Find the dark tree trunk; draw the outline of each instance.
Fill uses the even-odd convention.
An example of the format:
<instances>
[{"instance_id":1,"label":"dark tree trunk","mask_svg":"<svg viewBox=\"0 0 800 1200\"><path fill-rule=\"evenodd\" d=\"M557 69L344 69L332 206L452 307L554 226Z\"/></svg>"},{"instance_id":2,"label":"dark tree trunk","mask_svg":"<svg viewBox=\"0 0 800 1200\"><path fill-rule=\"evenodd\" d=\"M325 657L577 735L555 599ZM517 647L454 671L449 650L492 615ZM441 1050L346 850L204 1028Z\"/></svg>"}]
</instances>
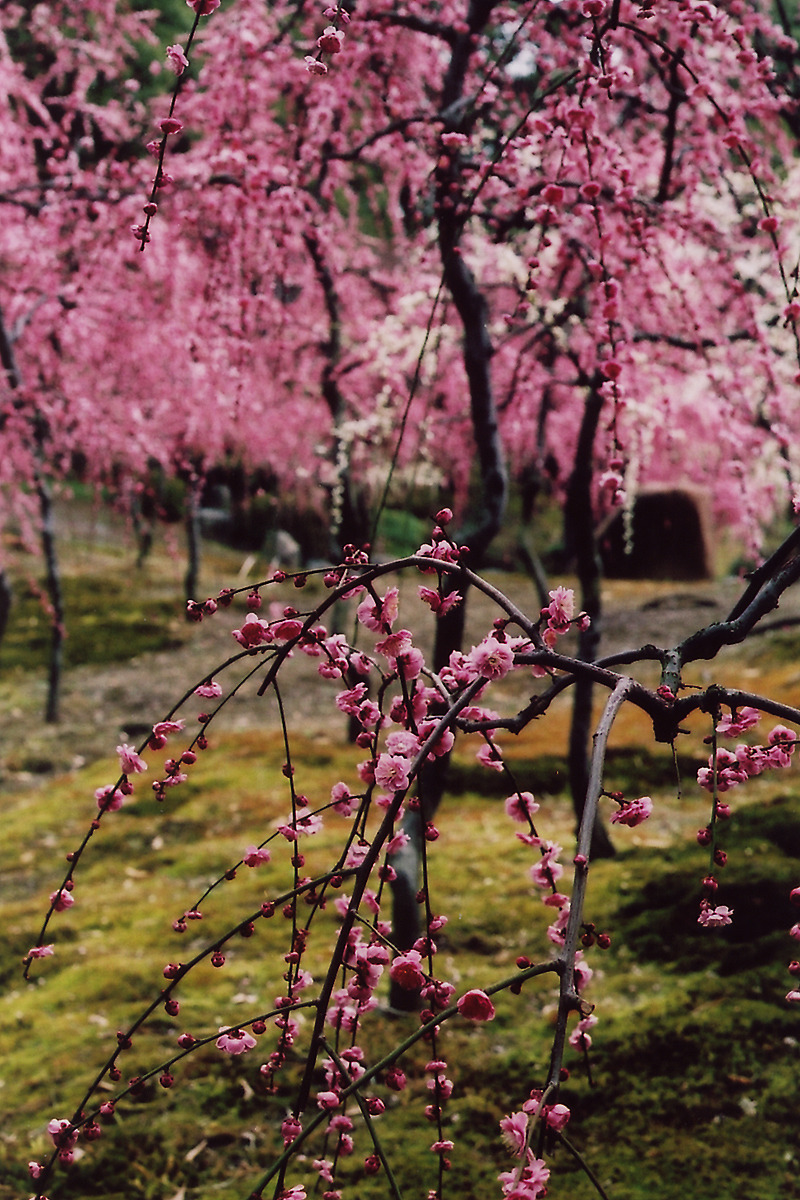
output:
<instances>
[{"instance_id":1,"label":"dark tree trunk","mask_svg":"<svg viewBox=\"0 0 800 1200\"><path fill-rule=\"evenodd\" d=\"M40 522L40 537L46 569L46 585L51 608L51 639L45 719L46 723L56 723L59 719L59 704L63 649L65 615L56 547L51 490L44 473L45 450L48 434L46 422L40 413L34 410L31 420L32 437L37 460L36 492L39 500ZM0 311L0 363L4 370L8 387L14 392L22 387L22 378L14 348L16 335L7 328L2 311ZM11 591L5 583L5 619L0 627L0 637L7 619Z\"/></svg>"},{"instance_id":2,"label":"dark tree trunk","mask_svg":"<svg viewBox=\"0 0 800 1200\"><path fill-rule=\"evenodd\" d=\"M469 391L470 410L481 486L481 523L459 541L467 550L465 564L479 570L490 544L502 525L507 500L508 482L491 377L492 346L487 325L488 306L476 280L462 256L460 242L464 224L453 196L463 197L461 174L456 155L437 170L438 238L444 278L463 328L462 355ZM398 877L393 884L393 935L398 949L408 949L421 933L417 900L425 823L433 818L446 788L449 754L425 764L418 780L419 813L409 812L402 825L411 840L392 863ZM443 87L442 108L456 107L463 94L464 79L472 47L472 35L485 25L493 6L493 0L471 0L465 32L455 35L451 60ZM437 672L448 662L451 653L462 648L466 601L464 582L456 576L443 576L443 589L460 588L463 598L461 604L437 621L433 665ZM390 1000L392 1007L408 1011L418 1006L418 995L391 985ZM458 120L450 128L458 131Z\"/></svg>"},{"instance_id":3,"label":"dark tree trunk","mask_svg":"<svg viewBox=\"0 0 800 1200\"><path fill-rule=\"evenodd\" d=\"M187 543L187 568L184 580L185 597L187 601L198 599L199 578L201 555L201 533L199 511L200 503L199 488L193 480L188 486L186 503L185 524Z\"/></svg>"},{"instance_id":4,"label":"dark tree trunk","mask_svg":"<svg viewBox=\"0 0 800 1200\"><path fill-rule=\"evenodd\" d=\"M568 485L564 515L565 523L565 542L569 555L574 560L579 582L581 608L592 618L589 629L580 633L577 657L586 662L593 662L597 657L602 635L601 563L595 538L592 495L594 443L604 399L594 384L587 395L573 469ZM592 716L593 684L589 679L578 678L573 688L573 709L569 740L568 769L574 809L578 823L583 811L589 777L591 733L594 727ZM614 849L606 830L598 818L594 826L591 853L593 858L613 856Z\"/></svg>"},{"instance_id":5,"label":"dark tree trunk","mask_svg":"<svg viewBox=\"0 0 800 1200\"><path fill-rule=\"evenodd\" d=\"M40 512L40 536L46 571L46 586L51 609L51 636L48 669L48 684L45 717L46 723L57 723L60 718L60 691L63 661L63 649L65 614L55 536L52 496L49 486L41 477L37 483Z\"/></svg>"},{"instance_id":6,"label":"dark tree trunk","mask_svg":"<svg viewBox=\"0 0 800 1200\"><path fill-rule=\"evenodd\" d=\"M0 569L0 642L1 644L6 631L10 615L13 599L13 593L11 585L5 570Z\"/></svg>"}]
</instances>

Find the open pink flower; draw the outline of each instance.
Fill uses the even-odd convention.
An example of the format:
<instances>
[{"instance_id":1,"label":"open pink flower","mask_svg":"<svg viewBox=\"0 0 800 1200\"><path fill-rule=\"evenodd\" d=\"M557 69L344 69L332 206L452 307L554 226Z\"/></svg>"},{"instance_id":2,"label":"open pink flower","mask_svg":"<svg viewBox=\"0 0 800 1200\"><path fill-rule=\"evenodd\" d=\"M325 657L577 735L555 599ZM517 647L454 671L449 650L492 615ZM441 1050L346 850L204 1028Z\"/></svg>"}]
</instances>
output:
<instances>
[{"instance_id":1,"label":"open pink flower","mask_svg":"<svg viewBox=\"0 0 800 1200\"><path fill-rule=\"evenodd\" d=\"M466 658L477 676L489 679L498 679L503 677L512 669L514 661L513 651L506 642L502 642L490 635L471 650Z\"/></svg>"},{"instance_id":2,"label":"open pink flower","mask_svg":"<svg viewBox=\"0 0 800 1200\"><path fill-rule=\"evenodd\" d=\"M612 814L610 819L612 823L634 827L642 823L652 814L653 802L649 796L643 796L631 801L624 801L619 809Z\"/></svg>"},{"instance_id":3,"label":"open pink flower","mask_svg":"<svg viewBox=\"0 0 800 1200\"><path fill-rule=\"evenodd\" d=\"M260 848L254 845L248 845L243 855L242 862L248 867L253 868L270 862L270 852L265 848Z\"/></svg>"},{"instance_id":4,"label":"open pink flower","mask_svg":"<svg viewBox=\"0 0 800 1200\"><path fill-rule=\"evenodd\" d=\"M41 945L31 948L26 957L33 959L37 959L54 955L54 944L49 944L47 945Z\"/></svg>"},{"instance_id":5,"label":"open pink flower","mask_svg":"<svg viewBox=\"0 0 800 1200\"><path fill-rule=\"evenodd\" d=\"M116 751L119 756L121 772L126 775L145 772L147 769L147 763L138 753L135 748L125 743L116 746Z\"/></svg>"},{"instance_id":6,"label":"open pink flower","mask_svg":"<svg viewBox=\"0 0 800 1200\"><path fill-rule=\"evenodd\" d=\"M211 680L200 685L194 689L194 694L204 698L210 699L219 698L222 694L222 687L216 682Z\"/></svg>"},{"instance_id":7,"label":"open pink flower","mask_svg":"<svg viewBox=\"0 0 800 1200\"><path fill-rule=\"evenodd\" d=\"M229 1030L221 1026L220 1035L216 1042L218 1048L232 1055L240 1055L256 1046L256 1038L250 1033L245 1030Z\"/></svg>"},{"instance_id":8,"label":"open pink flower","mask_svg":"<svg viewBox=\"0 0 800 1200\"><path fill-rule=\"evenodd\" d=\"M723 905L712 908L706 904L702 909L698 918L698 923L705 927L720 927L732 924L732 916L733 910L727 906Z\"/></svg>"},{"instance_id":9,"label":"open pink flower","mask_svg":"<svg viewBox=\"0 0 800 1200\"><path fill-rule=\"evenodd\" d=\"M156 737L166 737L173 733L182 731L185 726L185 722L182 718L176 721L168 720L156 723L153 727L153 735Z\"/></svg>"},{"instance_id":10,"label":"open pink flower","mask_svg":"<svg viewBox=\"0 0 800 1200\"><path fill-rule=\"evenodd\" d=\"M189 61L184 52L183 47L179 44L168 46L166 51L167 63L177 76L182 75L183 71L188 67Z\"/></svg>"},{"instance_id":11,"label":"open pink flower","mask_svg":"<svg viewBox=\"0 0 800 1200\"><path fill-rule=\"evenodd\" d=\"M72 906L75 902L74 897L71 892L65 889L60 890L52 893L49 898L54 911L59 912L64 911Z\"/></svg>"},{"instance_id":12,"label":"open pink flower","mask_svg":"<svg viewBox=\"0 0 800 1200\"><path fill-rule=\"evenodd\" d=\"M723 715L716 727L716 732L722 735L737 736L757 724L761 716L759 710L749 706L742 706L737 712Z\"/></svg>"},{"instance_id":13,"label":"open pink flower","mask_svg":"<svg viewBox=\"0 0 800 1200\"><path fill-rule=\"evenodd\" d=\"M530 817L538 811L539 805L535 801L532 793L525 791L514 793L506 799L504 806L506 814L515 821L527 824Z\"/></svg>"},{"instance_id":14,"label":"open pink flower","mask_svg":"<svg viewBox=\"0 0 800 1200\"><path fill-rule=\"evenodd\" d=\"M550 627L560 632L564 631L568 628L574 613L574 593L572 589L560 586L549 592L550 603L541 613L547 616Z\"/></svg>"},{"instance_id":15,"label":"open pink flower","mask_svg":"<svg viewBox=\"0 0 800 1200\"><path fill-rule=\"evenodd\" d=\"M383 753L379 756L375 770L375 781L380 787L392 792L401 791L409 786L409 763L407 759L400 756Z\"/></svg>"}]
</instances>

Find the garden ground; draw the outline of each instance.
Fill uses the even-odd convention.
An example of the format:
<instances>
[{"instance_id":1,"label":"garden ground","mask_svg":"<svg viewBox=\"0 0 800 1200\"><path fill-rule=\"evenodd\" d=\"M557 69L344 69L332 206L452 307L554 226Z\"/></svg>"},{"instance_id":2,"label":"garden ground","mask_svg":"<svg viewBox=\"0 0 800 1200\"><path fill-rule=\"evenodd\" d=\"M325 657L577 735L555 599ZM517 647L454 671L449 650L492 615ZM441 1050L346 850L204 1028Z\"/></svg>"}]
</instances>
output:
<instances>
[{"instance_id":1,"label":"garden ground","mask_svg":"<svg viewBox=\"0 0 800 1200\"><path fill-rule=\"evenodd\" d=\"M89 854L75 890L81 903L58 919L59 956L37 972L40 982L25 986L16 965L34 938L65 853L90 819L94 788L114 777L114 745L124 733L135 741L210 664L231 652L232 611L198 626L186 626L175 603L180 584L174 555L158 554L142 576L130 570L131 549L84 536L71 556L72 642L90 662L68 668L60 726L42 727L43 679L34 655L42 629L38 612L18 612L0 661L5 677L0 703L4 832L0 846L3 886L0 1104L5 1112L0 1150L0 1199L28 1195L26 1160L44 1153L46 1120L68 1112L119 1028L136 1011L135 997L157 990L160 964L175 953L169 920L194 890L286 811L280 771L284 753L272 716L252 696L238 700L197 775L167 814L145 798L123 810ZM760 780L738 800L724 840L731 860L723 883L737 919L728 931L697 929L697 884L706 866L692 832L707 820L707 799L692 783L705 750L697 728L681 750L682 793L677 797L671 756L650 744L644 724L626 716L614 732L608 786L653 795L657 807L648 825L616 833L617 858L594 866L588 918L613 935L610 951L589 953L596 972L590 994L600 1018L591 1055L591 1079L576 1055L564 1098L574 1111L570 1137L614 1200L682 1200L689 1192L730 1200L746 1191L762 1200L799 1198L795 1100L800 1036L797 1013L784 1004L790 949L785 896L800 874L800 805L793 775ZM246 1196L274 1146L274 1120L287 1099L262 1094L256 1060L222 1060L210 1052L188 1067L174 1090L121 1108L116 1122L49 1194L53 1196L198 1200ZM519 951L542 956L543 922L529 893L524 856L504 821L496 776L478 768L466 747L459 754L436 848L448 883L438 902L452 917L440 951L464 987L508 974ZM543 1077L553 1005L546 983L498 1003L498 1018L483 1030L449 1030L445 1049L457 1087L447 1115L456 1140L450 1193L469 1200L497 1195L496 1172L507 1165L497 1141L497 1121ZM734 582L697 585L608 585L608 647L672 640L723 613L738 591ZM244 1012L275 987L281 950L270 932L258 938L183 1004L181 1018L194 1028L217 1028L228 1011ZM564 793L563 746L567 704L507 747L519 778L542 800L542 831L568 845L573 819ZM332 685L319 690L312 661L297 656L303 702L294 753L310 792L352 772L339 714L329 715ZM716 677L800 703L800 642L790 629L725 654ZM419 1127L411 1100L423 1087L422 1060L411 1057L411 1086L385 1120L384 1142L402 1159L408 1196L424 1195L433 1182L428 1129ZM551 1200L584 1200L595 1192L563 1147L555 1154ZM232 581L243 563L216 550L205 560L208 592ZM174 1035L171 1024L160 1021L136 1045L144 1060ZM373 1200L386 1195L385 1181L356 1182L350 1195ZM473 601L469 628L480 638L489 614ZM373 1036L391 1036L398 1020L380 1016ZM533 593L524 579L508 578L516 599ZM499 894L495 865L502 856L507 882ZM708 681L717 668L701 663L696 681Z\"/></svg>"}]
</instances>

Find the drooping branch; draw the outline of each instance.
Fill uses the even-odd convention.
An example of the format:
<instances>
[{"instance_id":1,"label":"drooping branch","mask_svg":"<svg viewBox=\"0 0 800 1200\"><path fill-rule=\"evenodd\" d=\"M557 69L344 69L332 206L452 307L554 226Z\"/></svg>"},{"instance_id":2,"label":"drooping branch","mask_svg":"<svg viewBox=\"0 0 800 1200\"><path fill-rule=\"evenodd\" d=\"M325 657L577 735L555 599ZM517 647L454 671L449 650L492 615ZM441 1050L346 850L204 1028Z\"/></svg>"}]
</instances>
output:
<instances>
[{"instance_id":1,"label":"drooping branch","mask_svg":"<svg viewBox=\"0 0 800 1200\"><path fill-rule=\"evenodd\" d=\"M548 1087L558 1088L566 1038L567 1023L570 1013L581 1008L583 1004L576 989L574 975L578 941L583 921L583 912L598 813L599 800L602 793L604 767L608 739L615 719L633 686L633 680L622 676L609 697L595 732L589 777L577 841L574 876L570 904L570 912L563 943L557 955L560 981L559 1007L548 1075Z\"/></svg>"}]
</instances>

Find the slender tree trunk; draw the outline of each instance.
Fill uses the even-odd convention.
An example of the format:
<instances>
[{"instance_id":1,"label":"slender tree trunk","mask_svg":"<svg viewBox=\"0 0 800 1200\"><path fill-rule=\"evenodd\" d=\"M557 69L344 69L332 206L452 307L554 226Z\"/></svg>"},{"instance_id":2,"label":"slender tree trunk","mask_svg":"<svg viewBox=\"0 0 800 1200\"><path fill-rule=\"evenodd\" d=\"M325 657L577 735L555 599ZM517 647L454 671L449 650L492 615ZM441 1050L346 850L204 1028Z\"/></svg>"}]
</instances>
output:
<instances>
[{"instance_id":1,"label":"slender tree trunk","mask_svg":"<svg viewBox=\"0 0 800 1200\"><path fill-rule=\"evenodd\" d=\"M0 642L1 644L6 631L10 615L13 599L13 592L6 570L0 569Z\"/></svg>"},{"instance_id":2,"label":"slender tree trunk","mask_svg":"<svg viewBox=\"0 0 800 1200\"><path fill-rule=\"evenodd\" d=\"M63 662L63 651L65 615L58 557L56 547L52 494L49 484L41 478L36 482L40 509L40 536L46 571L46 586L51 609L51 637L48 670L48 683L45 718L46 723L57 723L60 718L60 692Z\"/></svg>"},{"instance_id":3,"label":"slender tree trunk","mask_svg":"<svg viewBox=\"0 0 800 1200\"><path fill-rule=\"evenodd\" d=\"M39 502L40 520L40 537L46 568L46 585L51 607L51 639L45 719L47 723L55 723L59 720L60 690L65 630L65 616L55 536L51 488L44 475L45 447L48 431L44 418L36 410L31 421L32 434L37 462L36 490ZM5 324L4 314L0 310L0 362L5 372L8 387L14 392L22 387L22 378L14 348L15 337ZM10 588L5 592L5 619L0 626L0 637L4 628L10 602Z\"/></svg>"},{"instance_id":4,"label":"slender tree trunk","mask_svg":"<svg viewBox=\"0 0 800 1200\"><path fill-rule=\"evenodd\" d=\"M604 400L595 384L587 395L572 473L569 480L564 514L566 546L575 562L579 582L581 607L591 618L591 626L579 635L578 658L586 662L593 662L597 657L602 635L601 565L594 530L592 494L594 443ZM569 739L568 768L573 804L578 822L582 815L589 781L590 741L594 726L592 718L593 684L589 679L578 678L573 688L573 709ZM592 858L613 856L614 849L606 830L599 819L595 822L592 838Z\"/></svg>"},{"instance_id":5,"label":"slender tree trunk","mask_svg":"<svg viewBox=\"0 0 800 1200\"><path fill-rule=\"evenodd\" d=\"M199 489L196 481L190 481L187 492L185 520L185 525L187 541L187 568L184 580L185 597L187 601L196 600L198 596L201 550L201 536L199 512L200 502Z\"/></svg>"}]
</instances>

